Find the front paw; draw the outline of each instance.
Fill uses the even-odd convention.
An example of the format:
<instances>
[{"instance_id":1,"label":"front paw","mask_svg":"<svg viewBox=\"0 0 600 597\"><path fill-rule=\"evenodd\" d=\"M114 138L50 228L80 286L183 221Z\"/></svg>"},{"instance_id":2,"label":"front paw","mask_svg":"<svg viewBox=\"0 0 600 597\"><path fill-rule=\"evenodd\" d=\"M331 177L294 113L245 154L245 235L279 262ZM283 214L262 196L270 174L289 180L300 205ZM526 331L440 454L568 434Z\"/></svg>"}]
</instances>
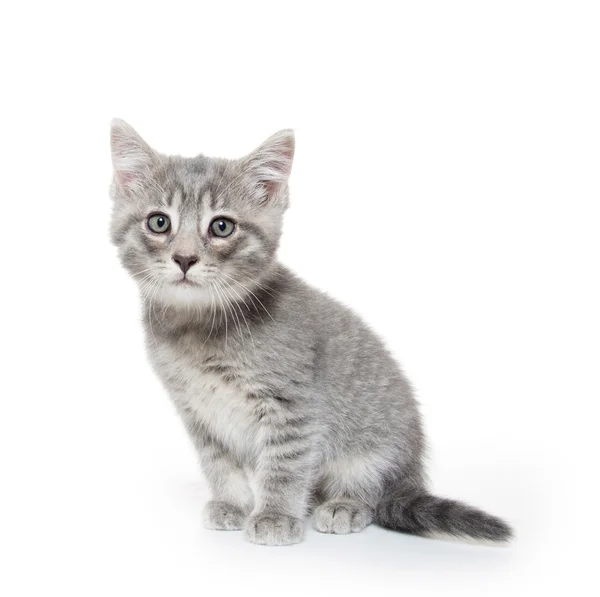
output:
<instances>
[{"instance_id":1,"label":"front paw","mask_svg":"<svg viewBox=\"0 0 600 597\"><path fill-rule=\"evenodd\" d=\"M250 518L246 527L247 536L250 541L257 544L275 546L289 545L298 543L302 540L304 532L304 523L299 519L282 514L267 512L263 512L255 515Z\"/></svg>"},{"instance_id":2,"label":"front paw","mask_svg":"<svg viewBox=\"0 0 600 597\"><path fill-rule=\"evenodd\" d=\"M213 501L209 501L204 508L204 521L206 529L217 530L241 530L244 526L246 516L240 508L226 502Z\"/></svg>"}]
</instances>

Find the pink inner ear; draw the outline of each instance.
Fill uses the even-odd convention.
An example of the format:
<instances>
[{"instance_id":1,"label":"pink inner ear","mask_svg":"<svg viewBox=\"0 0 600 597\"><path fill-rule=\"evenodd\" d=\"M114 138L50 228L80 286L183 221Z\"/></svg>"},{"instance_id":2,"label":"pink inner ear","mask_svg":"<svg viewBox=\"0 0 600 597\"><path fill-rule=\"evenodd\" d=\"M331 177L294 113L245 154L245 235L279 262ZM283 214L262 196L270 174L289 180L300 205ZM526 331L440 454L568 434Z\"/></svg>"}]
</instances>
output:
<instances>
[{"instance_id":1,"label":"pink inner ear","mask_svg":"<svg viewBox=\"0 0 600 597\"><path fill-rule=\"evenodd\" d=\"M267 198L269 198L273 196L281 183L270 180L268 181L263 181L263 184L266 192Z\"/></svg>"},{"instance_id":2,"label":"pink inner ear","mask_svg":"<svg viewBox=\"0 0 600 597\"><path fill-rule=\"evenodd\" d=\"M125 187L131 185L135 178L135 176L132 172L118 171L117 170L116 174L119 184Z\"/></svg>"},{"instance_id":3,"label":"pink inner ear","mask_svg":"<svg viewBox=\"0 0 600 597\"><path fill-rule=\"evenodd\" d=\"M267 163L267 168L270 172L264 176L263 176L261 181L266 193L267 198L273 197L286 182L291 170L293 151L282 151L277 158Z\"/></svg>"},{"instance_id":4,"label":"pink inner ear","mask_svg":"<svg viewBox=\"0 0 600 597\"><path fill-rule=\"evenodd\" d=\"M285 162L281 169L282 173L288 177L291 172L292 163L294 152L291 148L286 151L282 152L282 155L286 157Z\"/></svg>"},{"instance_id":5,"label":"pink inner ear","mask_svg":"<svg viewBox=\"0 0 600 597\"><path fill-rule=\"evenodd\" d=\"M111 129L111 147L114 170L115 181L120 188L129 195L143 184L143 180L153 162L154 154L152 150L132 128L122 121L115 120Z\"/></svg>"},{"instance_id":6,"label":"pink inner ear","mask_svg":"<svg viewBox=\"0 0 600 597\"><path fill-rule=\"evenodd\" d=\"M135 188L139 182L139 176L135 173L130 171L120 170L115 170L115 178L118 185L123 191L127 196L131 196Z\"/></svg>"}]
</instances>

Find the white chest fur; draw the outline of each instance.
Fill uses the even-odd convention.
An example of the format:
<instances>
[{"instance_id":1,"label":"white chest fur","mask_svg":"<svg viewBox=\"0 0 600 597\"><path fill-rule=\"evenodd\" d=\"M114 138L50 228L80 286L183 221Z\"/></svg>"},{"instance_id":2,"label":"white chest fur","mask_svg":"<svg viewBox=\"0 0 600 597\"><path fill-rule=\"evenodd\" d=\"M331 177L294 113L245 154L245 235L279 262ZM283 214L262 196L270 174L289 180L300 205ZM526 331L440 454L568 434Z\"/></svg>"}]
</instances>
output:
<instances>
[{"instance_id":1,"label":"white chest fur","mask_svg":"<svg viewBox=\"0 0 600 597\"><path fill-rule=\"evenodd\" d=\"M246 386L243 381L232 382L220 375L211 371L214 367L205 366L202 359L199 355L177 350L168 346L163 346L158 348L154 354L154 360L159 374L176 402L190 413L219 441L244 460L256 454L259 436L255 406L247 397L250 386Z\"/></svg>"}]
</instances>

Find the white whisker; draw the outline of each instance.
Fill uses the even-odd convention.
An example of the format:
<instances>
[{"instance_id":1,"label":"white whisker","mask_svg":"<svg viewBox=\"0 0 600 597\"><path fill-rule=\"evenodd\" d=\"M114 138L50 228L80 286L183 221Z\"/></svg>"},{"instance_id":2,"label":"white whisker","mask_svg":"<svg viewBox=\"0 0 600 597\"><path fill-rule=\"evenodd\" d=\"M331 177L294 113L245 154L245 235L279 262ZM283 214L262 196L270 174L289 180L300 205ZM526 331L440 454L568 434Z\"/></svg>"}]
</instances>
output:
<instances>
[{"instance_id":1,"label":"white whisker","mask_svg":"<svg viewBox=\"0 0 600 597\"><path fill-rule=\"evenodd\" d=\"M218 281L216 281L223 293L225 297L226 303L228 310L232 315L232 320L238 331L241 339L243 343L243 336L241 328L241 323L238 316L236 312L233 308L230 296L227 292L225 286Z\"/></svg>"},{"instance_id":2,"label":"white whisker","mask_svg":"<svg viewBox=\"0 0 600 597\"><path fill-rule=\"evenodd\" d=\"M256 299L273 322L275 322L275 320L259 298L257 297L255 293L245 286L240 282L232 277L227 275L227 274L222 273L221 275L225 276L233 282L241 287L249 293Z\"/></svg>"},{"instance_id":3,"label":"white whisker","mask_svg":"<svg viewBox=\"0 0 600 597\"><path fill-rule=\"evenodd\" d=\"M239 312L243 319L249 334L251 340L254 347L256 348L252 334L247 320L243 312L241 305L236 301L234 301L235 306L237 306ZM229 290L234 293L247 308L249 308L246 302L232 286L224 282Z\"/></svg>"}]
</instances>

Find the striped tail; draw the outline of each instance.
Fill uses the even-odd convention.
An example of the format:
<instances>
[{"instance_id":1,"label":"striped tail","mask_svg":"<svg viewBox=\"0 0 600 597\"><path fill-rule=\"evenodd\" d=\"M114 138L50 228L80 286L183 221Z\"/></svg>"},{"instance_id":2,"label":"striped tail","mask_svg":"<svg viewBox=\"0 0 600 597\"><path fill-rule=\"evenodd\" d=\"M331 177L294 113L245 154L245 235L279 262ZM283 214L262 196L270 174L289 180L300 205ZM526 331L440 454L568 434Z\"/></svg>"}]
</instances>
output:
<instances>
[{"instance_id":1,"label":"striped tail","mask_svg":"<svg viewBox=\"0 0 600 597\"><path fill-rule=\"evenodd\" d=\"M395 489L383 498L377 509L376 521L380 526L394 530L415 534L438 533L496 541L508 541L512 536L512 528L501 519L457 501L434 496L421 488L400 488Z\"/></svg>"}]
</instances>

